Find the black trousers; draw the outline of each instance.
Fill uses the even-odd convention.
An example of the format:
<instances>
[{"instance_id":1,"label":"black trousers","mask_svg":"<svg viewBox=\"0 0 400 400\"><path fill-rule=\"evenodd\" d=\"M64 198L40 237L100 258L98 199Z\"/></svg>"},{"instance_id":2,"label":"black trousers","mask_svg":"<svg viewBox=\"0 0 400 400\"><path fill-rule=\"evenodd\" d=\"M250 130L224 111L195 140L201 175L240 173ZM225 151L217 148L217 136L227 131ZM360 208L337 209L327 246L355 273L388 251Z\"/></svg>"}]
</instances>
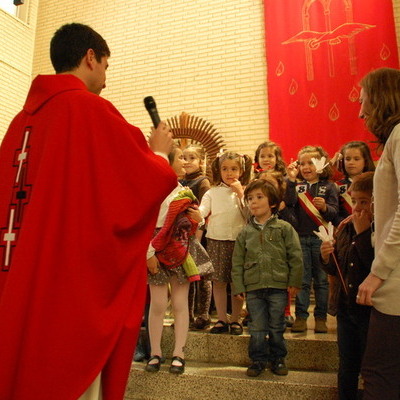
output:
<instances>
[{"instance_id":1,"label":"black trousers","mask_svg":"<svg viewBox=\"0 0 400 400\"><path fill-rule=\"evenodd\" d=\"M384 314L373 308L371 312L366 351L363 360L361 373L364 380L364 393L363 400L400 400L400 316L396 316Z\"/></svg>"}]
</instances>

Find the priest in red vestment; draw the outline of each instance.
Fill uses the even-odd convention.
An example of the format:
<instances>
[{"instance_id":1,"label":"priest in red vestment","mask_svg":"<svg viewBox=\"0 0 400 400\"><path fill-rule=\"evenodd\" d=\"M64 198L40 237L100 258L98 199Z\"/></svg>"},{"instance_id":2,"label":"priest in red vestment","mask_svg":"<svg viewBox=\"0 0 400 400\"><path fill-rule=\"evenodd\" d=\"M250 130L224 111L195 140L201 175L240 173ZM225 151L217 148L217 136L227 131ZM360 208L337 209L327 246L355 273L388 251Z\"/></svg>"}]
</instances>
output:
<instances>
[{"instance_id":1,"label":"priest in red vestment","mask_svg":"<svg viewBox=\"0 0 400 400\"><path fill-rule=\"evenodd\" d=\"M140 130L129 124L112 104L99 96L104 87L110 52L104 39L87 25L67 24L56 31L51 44L51 59L57 75L39 76L34 79L23 109L13 120L0 149L0 400L75 400L84 394L94 381L100 381L103 400L122 400L144 307L146 283L146 253L156 221L160 204L176 185L176 176L162 155L170 152L172 141L168 127L162 122L152 133L149 146Z\"/></svg>"}]
</instances>

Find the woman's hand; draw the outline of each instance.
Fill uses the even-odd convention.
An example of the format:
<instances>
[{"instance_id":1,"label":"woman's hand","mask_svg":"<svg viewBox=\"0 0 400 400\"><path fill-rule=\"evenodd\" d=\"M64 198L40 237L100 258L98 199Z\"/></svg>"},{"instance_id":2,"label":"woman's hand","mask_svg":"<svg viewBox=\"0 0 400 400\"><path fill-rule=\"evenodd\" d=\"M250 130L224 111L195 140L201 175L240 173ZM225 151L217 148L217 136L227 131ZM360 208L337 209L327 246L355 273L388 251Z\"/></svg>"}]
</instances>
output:
<instances>
[{"instance_id":1,"label":"woman's hand","mask_svg":"<svg viewBox=\"0 0 400 400\"><path fill-rule=\"evenodd\" d=\"M384 281L372 273L370 273L362 283L359 287L357 297L356 295L356 300L357 304L373 306L372 300L372 296L375 292L382 284Z\"/></svg>"},{"instance_id":2,"label":"woman's hand","mask_svg":"<svg viewBox=\"0 0 400 400\"><path fill-rule=\"evenodd\" d=\"M158 273L160 267L159 262L156 256L155 255L148 259L147 260L147 267L150 273L150 274L154 275Z\"/></svg>"}]
</instances>

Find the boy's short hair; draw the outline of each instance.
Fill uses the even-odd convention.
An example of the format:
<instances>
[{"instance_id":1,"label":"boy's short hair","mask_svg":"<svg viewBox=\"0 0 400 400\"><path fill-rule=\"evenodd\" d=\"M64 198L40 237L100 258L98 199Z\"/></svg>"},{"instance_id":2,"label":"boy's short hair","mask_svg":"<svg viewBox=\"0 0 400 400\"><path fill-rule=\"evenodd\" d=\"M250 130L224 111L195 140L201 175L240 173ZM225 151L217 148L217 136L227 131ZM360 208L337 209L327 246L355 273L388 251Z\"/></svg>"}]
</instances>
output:
<instances>
[{"instance_id":1,"label":"boy's short hair","mask_svg":"<svg viewBox=\"0 0 400 400\"><path fill-rule=\"evenodd\" d=\"M351 193L353 191L358 191L367 193L371 195L372 197L373 189L373 183L374 171L368 171L354 177L353 181L348 191Z\"/></svg>"},{"instance_id":2,"label":"boy's short hair","mask_svg":"<svg viewBox=\"0 0 400 400\"><path fill-rule=\"evenodd\" d=\"M93 49L97 61L101 62L102 57L106 56L110 57L110 50L105 40L95 31L89 26L77 23L72 23L61 26L55 33L50 44L50 55L52 64L57 74L74 70L79 66L81 61L89 49Z\"/></svg>"},{"instance_id":3,"label":"boy's short hair","mask_svg":"<svg viewBox=\"0 0 400 400\"><path fill-rule=\"evenodd\" d=\"M277 213L278 212L281 199L277 189L272 183L264 179L256 179L251 182L246 188L244 192L244 197L246 201L249 194L253 191L257 189L261 189L262 193L268 198L269 204L271 208L273 213Z\"/></svg>"}]
</instances>

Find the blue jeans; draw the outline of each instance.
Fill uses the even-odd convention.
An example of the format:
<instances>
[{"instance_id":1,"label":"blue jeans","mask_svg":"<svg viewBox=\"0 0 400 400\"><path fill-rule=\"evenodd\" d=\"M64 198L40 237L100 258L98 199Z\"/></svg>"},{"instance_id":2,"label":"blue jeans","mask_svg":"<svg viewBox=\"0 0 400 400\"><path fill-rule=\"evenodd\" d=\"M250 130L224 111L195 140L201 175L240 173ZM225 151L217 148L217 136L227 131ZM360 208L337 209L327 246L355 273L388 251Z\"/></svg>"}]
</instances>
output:
<instances>
[{"instance_id":1,"label":"blue jeans","mask_svg":"<svg viewBox=\"0 0 400 400\"><path fill-rule=\"evenodd\" d=\"M319 261L321 241L316 235L309 235L307 236L300 236L300 241L303 253L304 269L302 288L296 297L296 307L295 311L296 317L307 319L309 315L308 309L310 304L310 291L312 280L313 284L316 304L314 311L314 317L324 319L326 319L327 314L329 287L327 275L319 266Z\"/></svg>"},{"instance_id":2,"label":"blue jeans","mask_svg":"<svg viewBox=\"0 0 400 400\"><path fill-rule=\"evenodd\" d=\"M249 356L252 361L260 361L266 363L269 361L273 361L279 358L284 358L287 354L286 344L283 335L285 329L284 312L287 301L287 289L276 289L270 288L268 289L258 289L247 293L246 302L250 317L248 326L250 335L249 350ZM268 336L268 341L265 337Z\"/></svg>"}]
</instances>

